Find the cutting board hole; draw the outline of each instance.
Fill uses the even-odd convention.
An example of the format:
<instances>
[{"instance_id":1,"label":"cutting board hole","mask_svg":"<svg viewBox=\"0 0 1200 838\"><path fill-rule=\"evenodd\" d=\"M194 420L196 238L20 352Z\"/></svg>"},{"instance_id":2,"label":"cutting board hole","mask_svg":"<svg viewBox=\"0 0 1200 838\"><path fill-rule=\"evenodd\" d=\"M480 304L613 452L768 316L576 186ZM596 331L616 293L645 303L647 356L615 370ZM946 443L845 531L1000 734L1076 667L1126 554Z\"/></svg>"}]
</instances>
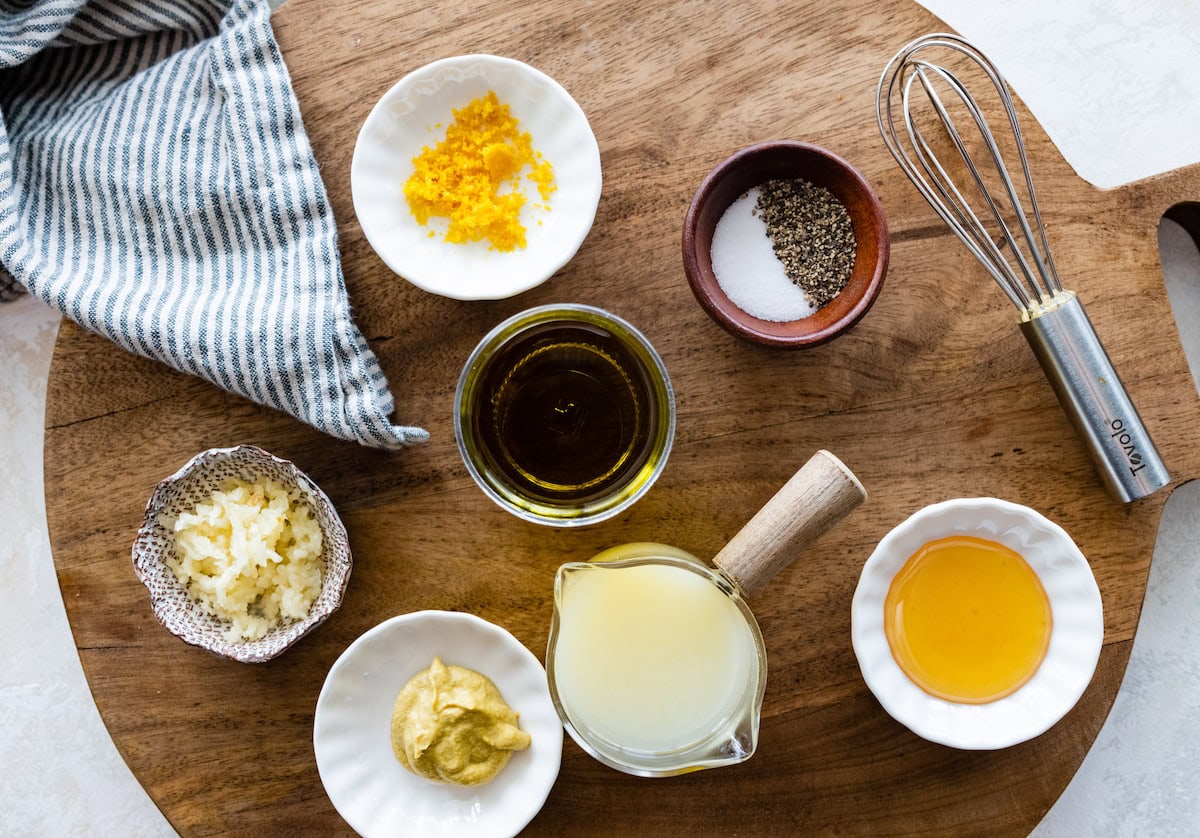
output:
<instances>
[{"instance_id":1,"label":"cutting board hole","mask_svg":"<svg viewBox=\"0 0 1200 838\"><path fill-rule=\"evenodd\" d=\"M1158 227L1158 247L1167 293L1194 383L1200 380L1200 202L1187 202L1172 207L1164 216Z\"/></svg>"}]
</instances>

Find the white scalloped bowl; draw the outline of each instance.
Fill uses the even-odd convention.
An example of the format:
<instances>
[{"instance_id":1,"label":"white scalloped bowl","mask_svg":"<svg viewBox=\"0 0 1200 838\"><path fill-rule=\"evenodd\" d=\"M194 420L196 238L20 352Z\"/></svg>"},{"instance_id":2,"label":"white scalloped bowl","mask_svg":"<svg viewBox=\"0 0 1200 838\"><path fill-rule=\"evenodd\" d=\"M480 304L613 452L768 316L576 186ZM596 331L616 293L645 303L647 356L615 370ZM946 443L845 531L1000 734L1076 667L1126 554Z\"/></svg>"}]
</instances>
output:
<instances>
[{"instance_id":1,"label":"white scalloped bowl","mask_svg":"<svg viewBox=\"0 0 1200 838\"><path fill-rule=\"evenodd\" d=\"M148 502L144 519L131 550L134 570L139 580L146 586L156 618L169 631L190 644L201 647L213 653L245 663L261 663L275 658L317 627L340 607L353 566L346 530L328 496L293 463L252 445L209 449L196 455L175 473L158 484ZM279 623L258 640L232 641L224 637L228 624L204 610L169 568L164 558L175 553L175 537L164 519L174 519L205 501L231 477L251 483L260 478L268 478L298 493L306 501L322 532L322 589L303 619Z\"/></svg>"},{"instance_id":2,"label":"white scalloped bowl","mask_svg":"<svg viewBox=\"0 0 1200 838\"><path fill-rule=\"evenodd\" d=\"M389 269L428 292L460 300L489 300L509 297L540 285L575 255L592 226L600 196L602 183L599 147L584 112L562 86L540 71L513 59L481 54L440 59L405 76L384 95L368 116L358 136L351 167L351 184L354 209L367 240ZM402 188L414 170L413 158L445 137L445 127L454 120L452 112L491 90L509 107L521 130L531 134L533 148L553 165L556 188L546 203L534 189L520 215L527 232L526 246L507 253L490 249L487 241L458 244L444 242L445 220L432 219L427 226L419 225L409 210ZM548 212L533 206L548 203Z\"/></svg>"},{"instance_id":3,"label":"white scalloped bowl","mask_svg":"<svg viewBox=\"0 0 1200 838\"><path fill-rule=\"evenodd\" d=\"M333 664L317 701L313 738L318 771L330 800L346 822L362 836L438 836L442 838L485 838L517 835L541 809L557 777L561 761L563 726L552 703L544 669L536 657L507 631L473 615L458 612L422 611L391 618L358 637ZM519 726L531 734L531 748L517 752L494 780L481 786L462 787L430 781L407 771L393 754L390 737L391 715L396 696L411 677L428 667L435 655L445 663L470 668L492 679L508 704L519 714Z\"/></svg>"},{"instance_id":4,"label":"white scalloped bowl","mask_svg":"<svg viewBox=\"0 0 1200 838\"><path fill-rule=\"evenodd\" d=\"M960 749L983 750L1005 748L1040 735L1062 718L1078 702L1094 673L1103 641L1103 617L1100 593L1085 557L1064 530L1032 509L994 498L953 499L923 508L886 535L866 562L852 604L852 639L854 648L865 682L887 712L915 733L931 741ZM1049 598L1053 622L1047 655L1030 680L1010 695L986 704L953 703L934 697L910 680L893 658L884 630L884 602L894 576L914 553L927 542L952 535L969 535L1000 543L1021 554L1037 574Z\"/></svg>"}]
</instances>

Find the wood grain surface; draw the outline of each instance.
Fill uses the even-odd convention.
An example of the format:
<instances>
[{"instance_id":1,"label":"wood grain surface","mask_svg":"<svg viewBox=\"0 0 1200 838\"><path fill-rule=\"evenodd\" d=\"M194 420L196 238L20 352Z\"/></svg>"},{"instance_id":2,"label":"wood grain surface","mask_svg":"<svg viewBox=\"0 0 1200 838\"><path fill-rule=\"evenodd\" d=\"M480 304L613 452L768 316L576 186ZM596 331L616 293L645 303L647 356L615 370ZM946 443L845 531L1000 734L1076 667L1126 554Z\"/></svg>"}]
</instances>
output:
<instances>
[{"instance_id":1,"label":"wood grain surface","mask_svg":"<svg viewBox=\"0 0 1200 838\"><path fill-rule=\"evenodd\" d=\"M771 661L759 752L743 765L661 780L636 779L603 767L567 740L560 778L528 835L1022 834L1038 821L1077 769L1116 695L1137 624L1165 491L1126 508L1109 500L1018 329L1014 309L918 196L886 152L874 123L874 89L885 60L913 36L945 27L908 0L845 2L439 2L291 0L275 16L276 27L338 223L346 280L356 316L398 396L397 423L424 425L433 435L425 447L393 453L358 448L120 349L67 323L60 332L49 384L45 462L48 518L58 576L84 670L115 744L150 795L183 835L349 835L322 789L310 744L316 698L329 667L354 638L389 616L422 609L466 610L505 627L543 658L555 567L623 542L654 539L711 557L816 449L827 447L859 475L871 499L753 598ZM850 603L862 563L887 530L927 503L981 494L1030 505L1065 527L1091 561L1104 598L1105 644L1095 679L1075 709L1051 732L999 753L960 752L924 742L885 714L860 677L850 644ZM353 215L348 177L354 137L373 104L400 76L438 57L487 51L526 61L563 83L587 113L601 148L605 185L594 227L575 259L546 284L513 300L459 303L421 292L390 273L372 253ZM583 530L559 531L522 522L494 506L471 481L455 448L450 410L461 363L488 328L525 307L566 300L606 307L642 329L666 361L678 398L678 440L665 472L649 494L621 517ZM343 607L315 633L271 664L240 665L189 647L160 628L130 565L130 547L154 484L204 448L250 442L299 463L332 497L348 528L356 565ZM887 208L892 231L892 263L881 297L857 328L824 347L789 353L740 343L706 318L684 282L679 245L685 206L706 172L739 147L772 138L802 139L830 148L860 168ZM1109 192L1082 183L1022 108L1044 215L1064 284L1078 291L1177 483L1200 474L1200 412L1165 293L1156 248L1156 227L1164 211L1200 197L1198 167Z\"/></svg>"}]
</instances>

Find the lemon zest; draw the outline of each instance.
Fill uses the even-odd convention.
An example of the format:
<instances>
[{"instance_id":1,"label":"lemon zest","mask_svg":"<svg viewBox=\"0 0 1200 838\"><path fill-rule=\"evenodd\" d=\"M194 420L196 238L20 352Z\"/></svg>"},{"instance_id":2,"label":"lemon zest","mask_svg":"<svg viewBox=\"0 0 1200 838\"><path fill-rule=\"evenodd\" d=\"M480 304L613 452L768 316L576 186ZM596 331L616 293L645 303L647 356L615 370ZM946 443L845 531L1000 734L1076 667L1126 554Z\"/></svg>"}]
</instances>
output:
<instances>
[{"instance_id":1,"label":"lemon zest","mask_svg":"<svg viewBox=\"0 0 1200 838\"><path fill-rule=\"evenodd\" d=\"M556 189L552 164L533 148L530 133L520 131L518 120L511 115L509 105L501 103L493 90L474 100L461 109L453 109L454 121L448 126L445 137L432 148L427 146L413 159L414 171L403 187L411 215L424 227L433 216L450 220L443 240L457 244L486 240L495 251L508 252L526 246L526 229L519 217L527 199L522 189L521 172L529 166L527 177L536 187L544 203ZM538 209L549 211L549 203L535 204Z\"/></svg>"}]
</instances>

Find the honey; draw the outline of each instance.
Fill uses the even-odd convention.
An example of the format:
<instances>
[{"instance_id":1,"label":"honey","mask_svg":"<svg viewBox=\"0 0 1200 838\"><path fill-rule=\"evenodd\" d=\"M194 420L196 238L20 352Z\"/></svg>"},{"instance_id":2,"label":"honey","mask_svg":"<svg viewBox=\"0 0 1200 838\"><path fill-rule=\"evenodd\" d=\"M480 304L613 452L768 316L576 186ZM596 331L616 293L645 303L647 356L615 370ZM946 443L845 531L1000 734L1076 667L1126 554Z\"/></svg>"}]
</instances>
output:
<instances>
[{"instance_id":1,"label":"honey","mask_svg":"<svg viewBox=\"0 0 1200 838\"><path fill-rule=\"evenodd\" d=\"M884 603L885 632L894 659L907 676L927 693L947 701L971 704L991 703L1016 691L1033 676L1047 653L1052 627L1051 604L1036 572L1020 554L999 543L968 536L952 536L927 543L907 560L892 582Z\"/></svg>"}]
</instances>

